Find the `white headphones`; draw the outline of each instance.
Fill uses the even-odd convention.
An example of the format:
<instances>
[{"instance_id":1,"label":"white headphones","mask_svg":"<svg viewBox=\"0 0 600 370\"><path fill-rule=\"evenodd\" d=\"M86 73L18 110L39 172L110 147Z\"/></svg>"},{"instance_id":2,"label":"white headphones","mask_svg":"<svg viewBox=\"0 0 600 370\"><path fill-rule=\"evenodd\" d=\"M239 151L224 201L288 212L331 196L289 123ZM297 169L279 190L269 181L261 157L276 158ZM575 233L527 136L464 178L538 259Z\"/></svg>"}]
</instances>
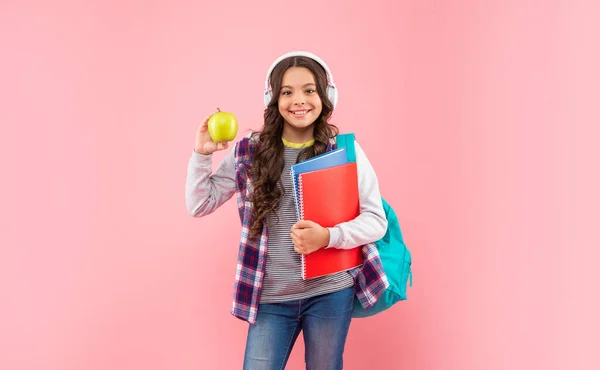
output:
<instances>
[{"instance_id":1,"label":"white headphones","mask_svg":"<svg viewBox=\"0 0 600 370\"><path fill-rule=\"evenodd\" d=\"M272 90L269 84L270 75L279 62L289 57L298 56L303 56L308 57L314 60L320 64L325 70L327 75L327 83L328 85L326 90L327 96L333 105L334 109L338 100L338 91L334 82L332 74L325 62L317 56L311 53L304 51L294 51L285 54L276 59L271 66L268 71L266 76L265 85L264 99L265 107L267 107L270 102L272 98Z\"/></svg>"}]
</instances>

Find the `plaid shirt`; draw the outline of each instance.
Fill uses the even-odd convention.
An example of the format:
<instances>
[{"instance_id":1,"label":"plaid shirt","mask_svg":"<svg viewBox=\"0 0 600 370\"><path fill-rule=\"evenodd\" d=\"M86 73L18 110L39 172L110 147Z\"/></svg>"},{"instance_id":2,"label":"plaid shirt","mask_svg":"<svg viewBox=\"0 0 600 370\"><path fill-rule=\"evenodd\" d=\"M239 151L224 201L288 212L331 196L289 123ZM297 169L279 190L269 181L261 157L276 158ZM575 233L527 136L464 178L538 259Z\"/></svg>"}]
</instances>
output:
<instances>
[{"instance_id":1,"label":"plaid shirt","mask_svg":"<svg viewBox=\"0 0 600 370\"><path fill-rule=\"evenodd\" d=\"M246 136L236 144L235 153L235 165L238 209L242 227L242 234L240 242L234 289L234 297L231 313L236 317L252 324L256 323L267 253L268 230L265 224L258 240L249 240L250 228L253 221L253 206L251 201L252 187L249 174L256 147L255 142ZM362 246L363 260L363 265L350 271L355 281L355 293L362 307L366 309L374 305L380 296L389 284L382 265L379 253L373 242ZM331 151L337 147L332 139L326 151Z\"/></svg>"}]
</instances>

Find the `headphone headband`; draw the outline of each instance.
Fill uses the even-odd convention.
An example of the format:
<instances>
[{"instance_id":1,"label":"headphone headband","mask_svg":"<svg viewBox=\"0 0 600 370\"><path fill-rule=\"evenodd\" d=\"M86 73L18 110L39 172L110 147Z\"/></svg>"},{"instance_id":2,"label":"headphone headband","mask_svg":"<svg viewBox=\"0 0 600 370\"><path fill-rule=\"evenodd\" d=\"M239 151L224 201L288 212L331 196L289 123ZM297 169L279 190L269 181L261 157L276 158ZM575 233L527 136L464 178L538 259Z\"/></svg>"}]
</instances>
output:
<instances>
[{"instance_id":1,"label":"headphone headband","mask_svg":"<svg viewBox=\"0 0 600 370\"><path fill-rule=\"evenodd\" d=\"M326 73L327 77L327 94L330 100L334 107L336 106L338 98L337 88L334 82L332 73L326 63L320 58L314 54L306 51L293 51L282 55L275 60L270 67L267 73L265 81L265 90L264 94L265 98L265 106L268 106L272 96L272 92L269 83L270 76L276 66L283 60L290 57L298 56L302 56L307 57L312 59L321 65L324 69Z\"/></svg>"}]
</instances>

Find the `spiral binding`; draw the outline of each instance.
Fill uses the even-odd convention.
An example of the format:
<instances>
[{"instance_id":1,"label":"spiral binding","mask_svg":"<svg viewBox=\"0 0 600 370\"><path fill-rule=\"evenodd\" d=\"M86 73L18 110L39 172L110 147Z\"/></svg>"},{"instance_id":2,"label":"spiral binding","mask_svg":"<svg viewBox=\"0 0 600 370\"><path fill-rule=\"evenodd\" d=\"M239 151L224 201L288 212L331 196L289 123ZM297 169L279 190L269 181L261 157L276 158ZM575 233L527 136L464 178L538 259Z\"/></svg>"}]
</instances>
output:
<instances>
[{"instance_id":1,"label":"spiral binding","mask_svg":"<svg viewBox=\"0 0 600 370\"><path fill-rule=\"evenodd\" d=\"M301 220L300 215L299 201L299 197L297 189L297 185L295 172L293 166L290 170L291 177L292 181L292 185L294 197L294 203L296 212L297 220Z\"/></svg>"},{"instance_id":2,"label":"spiral binding","mask_svg":"<svg viewBox=\"0 0 600 370\"><path fill-rule=\"evenodd\" d=\"M298 177L298 192L299 194L298 199L299 215L299 219L302 220L304 219L303 193L303 191L302 176L301 173ZM303 253L301 256L301 262L302 278L306 280L306 271L305 256Z\"/></svg>"},{"instance_id":3,"label":"spiral binding","mask_svg":"<svg viewBox=\"0 0 600 370\"><path fill-rule=\"evenodd\" d=\"M299 220L303 220L304 219L304 215L303 196L303 190L302 175L299 175L298 180L298 198L299 216Z\"/></svg>"},{"instance_id":4,"label":"spiral binding","mask_svg":"<svg viewBox=\"0 0 600 370\"><path fill-rule=\"evenodd\" d=\"M296 209L297 220L304 220L303 194L302 177L301 173L298 177L298 182L296 185L296 179L295 172L293 168L291 168L291 173L293 186L294 196L294 202ZM305 256L301 254L301 264L302 278L306 280L306 271Z\"/></svg>"}]
</instances>

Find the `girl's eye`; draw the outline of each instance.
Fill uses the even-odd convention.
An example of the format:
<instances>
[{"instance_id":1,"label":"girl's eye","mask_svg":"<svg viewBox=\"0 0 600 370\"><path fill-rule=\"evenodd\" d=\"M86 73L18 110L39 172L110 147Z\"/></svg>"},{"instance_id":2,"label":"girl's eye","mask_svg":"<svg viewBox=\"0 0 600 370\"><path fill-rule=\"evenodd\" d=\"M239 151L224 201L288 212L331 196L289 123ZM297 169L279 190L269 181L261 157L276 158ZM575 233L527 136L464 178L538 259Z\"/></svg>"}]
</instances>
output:
<instances>
[{"instance_id":1,"label":"girl's eye","mask_svg":"<svg viewBox=\"0 0 600 370\"><path fill-rule=\"evenodd\" d=\"M311 94L315 92L315 90L313 89L309 89L305 91L309 94Z\"/></svg>"},{"instance_id":2,"label":"girl's eye","mask_svg":"<svg viewBox=\"0 0 600 370\"><path fill-rule=\"evenodd\" d=\"M281 95L288 95L292 93L289 91L282 91Z\"/></svg>"}]
</instances>

